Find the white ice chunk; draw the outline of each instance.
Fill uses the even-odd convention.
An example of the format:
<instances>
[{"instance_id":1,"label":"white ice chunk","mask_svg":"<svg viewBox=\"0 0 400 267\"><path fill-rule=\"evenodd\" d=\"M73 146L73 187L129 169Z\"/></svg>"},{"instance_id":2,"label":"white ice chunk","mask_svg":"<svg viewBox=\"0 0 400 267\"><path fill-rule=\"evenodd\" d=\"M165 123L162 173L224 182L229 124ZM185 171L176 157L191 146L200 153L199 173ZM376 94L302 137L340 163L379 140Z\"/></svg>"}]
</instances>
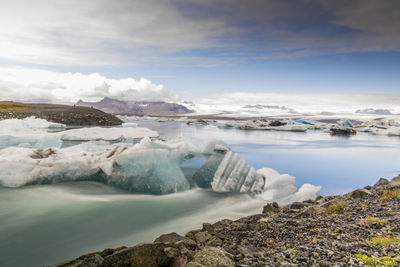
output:
<instances>
[{"instance_id":1,"label":"white ice chunk","mask_svg":"<svg viewBox=\"0 0 400 267\"><path fill-rule=\"evenodd\" d=\"M47 132L49 128L65 128L65 125L46 121L46 120L42 119L38 119L34 117L30 117L23 119L9 119L0 121L0 136L9 135L13 136L22 137L29 135L42 134Z\"/></svg>"},{"instance_id":2,"label":"white ice chunk","mask_svg":"<svg viewBox=\"0 0 400 267\"><path fill-rule=\"evenodd\" d=\"M61 137L61 140L66 141L88 141L93 140L116 141L123 141L133 139L141 139L145 137L157 138L159 135L158 133L147 128L138 127L136 128L115 128L117 127L111 128L93 127L91 128L84 128L69 130L64 133Z\"/></svg>"},{"instance_id":3,"label":"white ice chunk","mask_svg":"<svg viewBox=\"0 0 400 267\"><path fill-rule=\"evenodd\" d=\"M11 146L20 146L36 148L55 147L61 147L61 142L58 135L55 133L49 133L48 130L60 129L64 129L65 125L61 124L57 124L41 119L37 119L33 117L29 117L24 119L9 119L0 121L0 149Z\"/></svg>"},{"instance_id":4,"label":"white ice chunk","mask_svg":"<svg viewBox=\"0 0 400 267\"><path fill-rule=\"evenodd\" d=\"M214 151L214 149L216 145L217 141L214 139L212 140L208 140L210 141L206 142L202 150L202 153L205 154L212 154Z\"/></svg>"},{"instance_id":5,"label":"white ice chunk","mask_svg":"<svg viewBox=\"0 0 400 267\"><path fill-rule=\"evenodd\" d=\"M134 128L138 126L138 124L133 122L124 122L126 123L122 123L122 127L129 127Z\"/></svg>"},{"instance_id":6,"label":"white ice chunk","mask_svg":"<svg viewBox=\"0 0 400 267\"><path fill-rule=\"evenodd\" d=\"M258 169L257 172L265 177L265 181L264 192L259 196L264 200L269 202L276 201L281 204L285 205L296 201L302 201L316 198L316 193L321 190L321 186L316 186L309 184L305 184L298 188L295 185L295 177L287 174L280 174L275 170L268 168Z\"/></svg>"},{"instance_id":7,"label":"white ice chunk","mask_svg":"<svg viewBox=\"0 0 400 267\"><path fill-rule=\"evenodd\" d=\"M112 185L129 191L136 192L160 194L182 191L189 189L189 185L180 168L181 161L188 149L183 143L164 145L159 141L152 142L148 138L139 144L131 147L117 146L100 151L86 151L87 145L80 145L68 148L39 150L19 147L11 147L0 150L0 185L8 187L17 187L29 184L35 184L56 183L68 181L97 181Z\"/></svg>"},{"instance_id":8,"label":"white ice chunk","mask_svg":"<svg viewBox=\"0 0 400 267\"><path fill-rule=\"evenodd\" d=\"M243 158L236 153L231 152L233 151L228 151L224 157L217 170L214 176L214 178L211 184L212 188L215 192L261 192L263 188L264 182L263 176L254 171L254 169L249 167Z\"/></svg>"}]
</instances>

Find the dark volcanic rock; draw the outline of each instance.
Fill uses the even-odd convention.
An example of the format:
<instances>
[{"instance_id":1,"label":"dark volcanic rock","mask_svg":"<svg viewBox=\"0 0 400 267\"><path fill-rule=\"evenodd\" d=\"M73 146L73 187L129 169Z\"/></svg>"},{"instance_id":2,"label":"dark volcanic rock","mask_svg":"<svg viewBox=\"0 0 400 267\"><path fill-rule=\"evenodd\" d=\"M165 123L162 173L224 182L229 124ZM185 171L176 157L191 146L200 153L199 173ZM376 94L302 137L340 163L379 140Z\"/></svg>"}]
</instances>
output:
<instances>
[{"instance_id":1,"label":"dark volcanic rock","mask_svg":"<svg viewBox=\"0 0 400 267\"><path fill-rule=\"evenodd\" d=\"M93 108L62 105L44 104L28 104L18 103L18 109L14 110L13 109L3 110L0 109L0 120L9 119L22 119L33 116L39 118L52 122L65 124L69 126L112 126L121 125L123 122L115 116ZM12 102L13 105L17 103Z\"/></svg>"},{"instance_id":2,"label":"dark volcanic rock","mask_svg":"<svg viewBox=\"0 0 400 267\"><path fill-rule=\"evenodd\" d=\"M140 267L144 266L153 267L164 266L168 266L172 259L163 250L167 247L163 244L157 243L151 244L143 244L122 250L106 257L101 265L102 267L121 266L125 266Z\"/></svg>"},{"instance_id":3,"label":"dark volcanic rock","mask_svg":"<svg viewBox=\"0 0 400 267\"><path fill-rule=\"evenodd\" d=\"M185 240L188 238L178 235L177 233L173 232L172 233L166 234L164 234L155 239L154 242L167 243L175 243L179 241Z\"/></svg>"},{"instance_id":4,"label":"dark volcanic rock","mask_svg":"<svg viewBox=\"0 0 400 267\"><path fill-rule=\"evenodd\" d=\"M280 120L276 120L271 122L270 121L269 126L271 126L275 127L279 126L283 126L287 124L286 122L278 121Z\"/></svg>"},{"instance_id":5,"label":"dark volcanic rock","mask_svg":"<svg viewBox=\"0 0 400 267\"><path fill-rule=\"evenodd\" d=\"M388 180L384 178L380 178L376 184L374 185L375 187L380 186L384 186L390 183L389 182Z\"/></svg>"},{"instance_id":6,"label":"dark volcanic rock","mask_svg":"<svg viewBox=\"0 0 400 267\"><path fill-rule=\"evenodd\" d=\"M278 203L274 202L272 203L268 203L268 204L264 206L263 211L263 213L276 212L280 211L280 207L279 207Z\"/></svg>"},{"instance_id":7,"label":"dark volcanic rock","mask_svg":"<svg viewBox=\"0 0 400 267\"><path fill-rule=\"evenodd\" d=\"M350 193L350 196L353 198L367 198L373 194L368 190L366 189L357 189Z\"/></svg>"},{"instance_id":8,"label":"dark volcanic rock","mask_svg":"<svg viewBox=\"0 0 400 267\"><path fill-rule=\"evenodd\" d=\"M347 135L345 136L355 135L357 133L356 130L355 130L351 128L331 128L330 130L330 134L333 135Z\"/></svg>"}]
</instances>

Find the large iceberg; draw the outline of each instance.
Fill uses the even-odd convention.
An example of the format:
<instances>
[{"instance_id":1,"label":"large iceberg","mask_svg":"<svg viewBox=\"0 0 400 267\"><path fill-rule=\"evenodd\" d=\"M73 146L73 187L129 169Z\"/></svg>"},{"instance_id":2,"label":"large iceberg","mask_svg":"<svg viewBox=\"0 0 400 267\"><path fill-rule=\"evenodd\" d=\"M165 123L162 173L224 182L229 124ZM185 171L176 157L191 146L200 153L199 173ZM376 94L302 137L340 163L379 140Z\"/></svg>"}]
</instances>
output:
<instances>
[{"instance_id":1,"label":"large iceberg","mask_svg":"<svg viewBox=\"0 0 400 267\"><path fill-rule=\"evenodd\" d=\"M0 139L8 144L0 148L0 185L7 187L18 187L26 185L55 183L75 181L96 181L117 187L132 192L158 194L163 194L184 191L194 187L199 187L223 193L232 192L257 194L264 199L300 199L305 196L312 198L319 189L310 185L305 186L298 189L294 184L294 177L287 175L281 175L271 169L253 170L239 154L233 152L222 142L211 140L201 145L195 145L189 142L181 141L169 143L156 139L158 133L145 128L135 127L95 128L84 128L49 134L48 130L51 124L45 121L31 118L24 121L19 120L3 121L3 126L7 126L7 131L0 132ZM201 159L199 162L207 161L190 174L184 172L184 164L193 159ZM62 141L90 141L69 147L53 146ZM17 140L10 146L11 138L22 138ZM134 139L140 139L139 143L129 141ZM4 136L10 132L15 136ZM27 143L31 137L32 144ZM15 131L10 131L14 127Z\"/></svg>"},{"instance_id":2,"label":"large iceberg","mask_svg":"<svg viewBox=\"0 0 400 267\"><path fill-rule=\"evenodd\" d=\"M182 143L169 146L158 141L154 142L144 138L141 143L131 147L117 146L101 151L90 152L83 150L84 145L61 149L50 148L43 150L36 150L31 148L11 147L0 150L0 169L4 170L0 174L0 185L8 187L17 187L25 185L55 183L70 181L97 181L112 185L133 192L140 192L160 194L182 191L189 189L189 184L182 172L179 165L187 151L187 147Z\"/></svg>"}]
</instances>

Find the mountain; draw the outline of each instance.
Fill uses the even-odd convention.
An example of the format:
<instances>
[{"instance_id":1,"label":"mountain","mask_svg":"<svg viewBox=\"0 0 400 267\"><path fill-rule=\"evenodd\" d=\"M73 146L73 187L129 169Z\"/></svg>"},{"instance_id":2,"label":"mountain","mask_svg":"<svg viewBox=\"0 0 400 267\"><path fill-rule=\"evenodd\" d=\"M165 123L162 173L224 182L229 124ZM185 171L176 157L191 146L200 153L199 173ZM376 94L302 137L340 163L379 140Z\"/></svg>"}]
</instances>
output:
<instances>
[{"instance_id":1,"label":"mountain","mask_svg":"<svg viewBox=\"0 0 400 267\"><path fill-rule=\"evenodd\" d=\"M193 111L180 104L163 102L161 101L153 102L155 101L125 101L109 98L105 98L98 102L86 102L79 100L75 105L80 106L93 107L108 113L117 114L147 115L162 116L168 116L181 114L192 113Z\"/></svg>"},{"instance_id":2,"label":"mountain","mask_svg":"<svg viewBox=\"0 0 400 267\"><path fill-rule=\"evenodd\" d=\"M389 109L382 109L366 108L368 109L357 110L356 113L366 114L383 115L393 115Z\"/></svg>"}]
</instances>

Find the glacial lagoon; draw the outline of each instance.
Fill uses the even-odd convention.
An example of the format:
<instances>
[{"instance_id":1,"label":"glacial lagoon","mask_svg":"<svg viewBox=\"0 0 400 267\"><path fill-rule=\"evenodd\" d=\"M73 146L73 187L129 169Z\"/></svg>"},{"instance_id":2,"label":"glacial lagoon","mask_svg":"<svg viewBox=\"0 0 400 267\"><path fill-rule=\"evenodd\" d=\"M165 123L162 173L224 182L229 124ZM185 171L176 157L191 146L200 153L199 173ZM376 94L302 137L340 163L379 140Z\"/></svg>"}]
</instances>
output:
<instances>
[{"instance_id":1,"label":"glacial lagoon","mask_svg":"<svg viewBox=\"0 0 400 267\"><path fill-rule=\"evenodd\" d=\"M76 257L83 254L109 247L129 246L141 242L151 241L161 234L174 231L183 234L189 230L201 227L202 222L213 222L225 218L233 219L261 212L265 201L253 194L221 193L195 188L187 191L165 195L133 194L111 186L91 181L25 186L17 188L0 187L0 266L37 266L54 263ZM352 189L375 183L379 177L391 178L400 173L398 165L400 157L400 137L377 136L361 133L351 137L332 136L321 131L308 131L304 133L265 131L246 131L235 129L221 129L215 124L204 126L189 126L185 123L176 121L160 122L153 120L134 121L141 127L145 127L158 132L166 142L183 139L198 144L210 139L220 140L246 160L247 164L255 169L272 168L283 174L289 174L295 177L297 187L306 184L320 185L322 188L319 194L326 195L346 193ZM200 159L188 161L185 166L186 172L200 167L204 162Z\"/></svg>"}]
</instances>

